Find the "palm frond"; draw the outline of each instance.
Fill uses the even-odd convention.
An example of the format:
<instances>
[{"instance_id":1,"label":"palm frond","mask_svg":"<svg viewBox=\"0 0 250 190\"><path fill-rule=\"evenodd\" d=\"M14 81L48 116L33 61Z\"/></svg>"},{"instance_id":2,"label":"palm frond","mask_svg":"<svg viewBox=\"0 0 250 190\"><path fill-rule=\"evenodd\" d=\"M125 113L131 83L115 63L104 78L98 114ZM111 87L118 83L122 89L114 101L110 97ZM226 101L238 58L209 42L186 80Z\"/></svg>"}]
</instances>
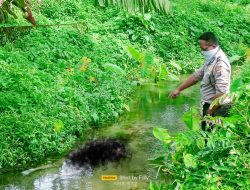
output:
<instances>
[{"instance_id":1,"label":"palm frond","mask_svg":"<svg viewBox=\"0 0 250 190\"><path fill-rule=\"evenodd\" d=\"M27 20L34 25L36 25L36 22L32 14L32 12L30 6L30 2L27 0L0 0L0 23L4 23L8 21L9 15L11 15L15 18L18 18L13 10L13 6L15 6L20 9L23 13L26 20Z\"/></svg>"},{"instance_id":2,"label":"palm frond","mask_svg":"<svg viewBox=\"0 0 250 190\"><path fill-rule=\"evenodd\" d=\"M169 0L96 0L100 6L104 7L110 5L115 5L122 8L127 11L130 12L138 12L136 11L143 12L156 11L166 13L168 12L170 7L170 3Z\"/></svg>"}]
</instances>

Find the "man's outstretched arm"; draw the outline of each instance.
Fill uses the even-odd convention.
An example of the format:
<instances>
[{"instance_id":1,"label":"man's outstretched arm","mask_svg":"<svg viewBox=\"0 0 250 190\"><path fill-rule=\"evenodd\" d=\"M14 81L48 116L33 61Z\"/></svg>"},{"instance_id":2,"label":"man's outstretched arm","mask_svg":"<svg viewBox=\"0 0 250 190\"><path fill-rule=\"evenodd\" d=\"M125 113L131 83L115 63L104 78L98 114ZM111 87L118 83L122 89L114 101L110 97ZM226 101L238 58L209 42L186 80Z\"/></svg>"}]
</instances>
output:
<instances>
[{"instance_id":1,"label":"man's outstretched arm","mask_svg":"<svg viewBox=\"0 0 250 190\"><path fill-rule=\"evenodd\" d=\"M194 74L190 75L176 90L170 93L170 97L175 98L178 96L179 96L180 92L189 87L197 83L197 81Z\"/></svg>"}]
</instances>

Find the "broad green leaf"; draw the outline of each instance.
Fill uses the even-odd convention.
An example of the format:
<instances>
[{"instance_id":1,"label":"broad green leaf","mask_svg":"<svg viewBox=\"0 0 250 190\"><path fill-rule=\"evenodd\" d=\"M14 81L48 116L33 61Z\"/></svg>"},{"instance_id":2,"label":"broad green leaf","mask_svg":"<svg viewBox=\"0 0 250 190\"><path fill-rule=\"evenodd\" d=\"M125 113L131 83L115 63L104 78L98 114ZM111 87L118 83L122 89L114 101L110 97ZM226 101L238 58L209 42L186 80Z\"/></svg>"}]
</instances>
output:
<instances>
[{"instance_id":1,"label":"broad green leaf","mask_svg":"<svg viewBox=\"0 0 250 190\"><path fill-rule=\"evenodd\" d=\"M161 66L160 64L159 73L159 80L163 80L166 79L167 74L167 70L165 65L163 63Z\"/></svg>"},{"instance_id":2,"label":"broad green leaf","mask_svg":"<svg viewBox=\"0 0 250 190\"><path fill-rule=\"evenodd\" d=\"M124 70L120 67L114 64L108 63L106 64L103 65L103 67L106 68L104 69L112 72L116 72L114 73L121 75L125 75L126 74Z\"/></svg>"},{"instance_id":3,"label":"broad green leaf","mask_svg":"<svg viewBox=\"0 0 250 190\"><path fill-rule=\"evenodd\" d=\"M141 76L143 77L147 77L149 74L149 72L147 68L146 69L143 63L141 71Z\"/></svg>"},{"instance_id":4,"label":"broad green leaf","mask_svg":"<svg viewBox=\"0 0 250 190\"><path fill-rule=\"evenodd\" d=\"M144 60L145 61L145 65L147 68L153 64L154 57L152 53L146 53Z\"/></svg>"},{"instance_id":5,"label":"broad green leaf","mask_svg":"<svg viewBox=\"0 0 250 190\"><path fill-rule=\"evenodd\" d=\"M131 56L140 63L141 70L140 70L142 78L143 77L149 77L152 73L156 73L155 72L152 66L154 62L154 57L152 53L142 53L138 51L132 47L131 46L127 48Z\"/></svg>"},{"instance_id":6,"label":"broad green leaf","mask_svg":"<svg viewBox=\"0 0 250 190\"><path fill-rule=\"evenodd\" d=\"M167 144L171 142L171 137L168 133L167 129L161 128L154 128L153 131L153 135L158 139L164 143Z\"/></svg>"},{"instance_id":7,"label":"broad green leaf","mask_svg":"<svg viewBox=\"0 0 250 190\"><path fill-rule=\"evenodd\" d=\"M189 111L185 112L183 116L182 117L183 120L189 129L196 131L200 130L200 115L198 110L194 107L191 107Z\"/></svg>"},{"instance_id":8,"label":"broad green leaf","mask_svg":"<svg viewBox=\"0 0 250 190\"><path fill-rule=\"evenodd\" d=\"M132 57L133 58L137 60L139 62L141 62L141 56L142 58L141 53L131 46L129 46L128 49L128 51Z\"/></svg>"},{"instance_id":9,"label":"broad green leaf","mask_svg":"<svg viewBox=\"0 0 250 190\"><path fill-rule=\"evenodd\" d=\"M194 168L194 170L197 166L197 159L191 154L185 154L184 152L183 156L183 160L186 167L190 168Z\"/></svg>"}]
</instances>

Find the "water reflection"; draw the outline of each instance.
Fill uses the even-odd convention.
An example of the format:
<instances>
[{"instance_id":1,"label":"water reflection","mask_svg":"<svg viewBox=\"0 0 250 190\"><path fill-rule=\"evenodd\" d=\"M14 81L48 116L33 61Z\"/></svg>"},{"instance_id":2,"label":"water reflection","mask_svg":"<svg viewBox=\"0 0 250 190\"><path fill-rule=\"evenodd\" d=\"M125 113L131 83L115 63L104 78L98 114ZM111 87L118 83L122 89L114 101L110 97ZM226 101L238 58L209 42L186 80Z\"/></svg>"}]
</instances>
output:
<instances>
[{"instance_id":1,"label":"water reflection","mask_svg":"<svg viewBox=\"0 0 250 190\"><path fill-rule=\"evenodd\" d=\"M34 189L37 190L49 190L72 189L87 189L89 179L93 176L93 172L91 168L76 167L67 163L68 162L63 162L62 166L60 169L58 173L50 173L35 179L34 184Z\"/></svg>"}]
</instances>

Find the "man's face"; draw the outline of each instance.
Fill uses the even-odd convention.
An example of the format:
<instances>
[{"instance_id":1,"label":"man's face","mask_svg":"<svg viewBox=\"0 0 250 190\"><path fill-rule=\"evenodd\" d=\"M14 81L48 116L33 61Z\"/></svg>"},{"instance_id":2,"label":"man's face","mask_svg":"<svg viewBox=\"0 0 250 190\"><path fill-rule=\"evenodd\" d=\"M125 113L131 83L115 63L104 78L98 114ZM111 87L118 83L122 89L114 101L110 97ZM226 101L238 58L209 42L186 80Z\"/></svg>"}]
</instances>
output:
<instances>
[{"instance_id":1,"label":"man's face","mask_svg":"<svg viewBox=\"0 0 250 190\"><path fill-rule=\"evenodd\" d=\"M199 44L202 51L208 51L213 49L217 47L214 45L208 44L210 43L204 40L199 40Z\"/></svg>"}]
</instances>

